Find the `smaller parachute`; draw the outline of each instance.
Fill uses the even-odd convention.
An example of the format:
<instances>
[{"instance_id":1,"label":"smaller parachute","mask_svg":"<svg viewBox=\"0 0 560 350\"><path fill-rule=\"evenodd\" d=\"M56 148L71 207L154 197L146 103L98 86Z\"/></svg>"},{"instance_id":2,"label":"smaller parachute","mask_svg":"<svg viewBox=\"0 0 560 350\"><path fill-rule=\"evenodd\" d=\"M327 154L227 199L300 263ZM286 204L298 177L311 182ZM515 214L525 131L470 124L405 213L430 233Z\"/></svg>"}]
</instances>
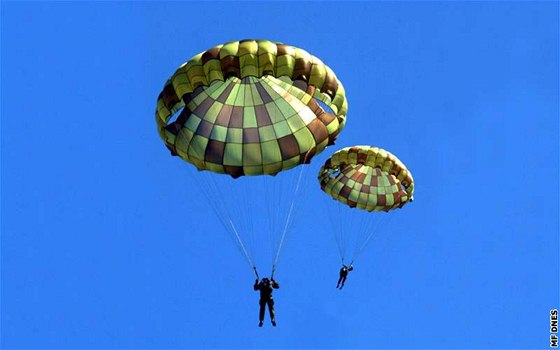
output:
<instances>
[{"instance_id":1,"label":"smaller parachute","mask_svg":"<svg viewBox=\"0 0 560 350\"><path fill-rule=\"evenodd\" d=\"M368 146L355 146L344 148L334 153L325 163L319 171L318 179L322 190L336 200L353 208L357 208L369 211L389 211L396 208L400 208L407 203L413 200L414 186L414 181L410 172L398 158L389 152L380 148Z\"/></svg>"}]
</instances>

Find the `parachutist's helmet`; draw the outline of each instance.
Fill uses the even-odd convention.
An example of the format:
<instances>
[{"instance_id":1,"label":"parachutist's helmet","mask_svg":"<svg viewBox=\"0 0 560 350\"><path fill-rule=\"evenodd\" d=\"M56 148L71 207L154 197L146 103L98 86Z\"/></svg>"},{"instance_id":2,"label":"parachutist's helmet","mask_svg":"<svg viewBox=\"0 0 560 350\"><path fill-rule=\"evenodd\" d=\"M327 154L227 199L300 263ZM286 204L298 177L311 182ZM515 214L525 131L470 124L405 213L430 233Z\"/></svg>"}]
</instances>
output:
<instances>
[{"instance_id":1,"label":"parachutist's helmet","mask_svg":"<svg viewBox=\"0 0 560 350\"><path fill-rule=\"evenodd\" d=\"M262 279L262 283L269 283L269 279L265 277L265 278Z\"/></svg>"}]
</instances>

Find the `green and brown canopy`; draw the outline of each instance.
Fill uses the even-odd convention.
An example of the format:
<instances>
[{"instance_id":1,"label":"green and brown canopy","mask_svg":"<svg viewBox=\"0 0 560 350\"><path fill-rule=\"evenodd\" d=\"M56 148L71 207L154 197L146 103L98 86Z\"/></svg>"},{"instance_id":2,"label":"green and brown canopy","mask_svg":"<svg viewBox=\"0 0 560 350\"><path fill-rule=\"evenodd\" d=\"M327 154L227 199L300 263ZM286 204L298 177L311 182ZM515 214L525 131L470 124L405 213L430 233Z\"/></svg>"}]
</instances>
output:
<instances>
[{"instance_id":1,"label":"green and brown canopy","mask_svg":"<svg viewBox=\"0 0 560 350\"><path fill-rule=\"evenodd\" d=\"M307 162L327 146L333 144L346 121L347 103L343 86L329 67L305 51L291 46L264 40L242 40L219 45L195 56L181 66L168 80L158 98L156 116L159 134L172 153L193 164L199 169L228 174L232 176L274 174ZM325 111L318 101L329 107Z\"/></svg>"},{"instance_id":2,"label":"green and brown canopy","mask_svg":"<svg viewBox=\"0 0 560 350\"><path fill-rule=\"evenodd\" d=\"M325 163L319 172L318 179L322 190L335 199L351 207L355 207L369 211L388 211L400 207L413 200L414 186L414 181L410 172L398 158L387 151L379 148L367 146L356 146L344 148L334 153Z\"/></svg>"}]
</instances>

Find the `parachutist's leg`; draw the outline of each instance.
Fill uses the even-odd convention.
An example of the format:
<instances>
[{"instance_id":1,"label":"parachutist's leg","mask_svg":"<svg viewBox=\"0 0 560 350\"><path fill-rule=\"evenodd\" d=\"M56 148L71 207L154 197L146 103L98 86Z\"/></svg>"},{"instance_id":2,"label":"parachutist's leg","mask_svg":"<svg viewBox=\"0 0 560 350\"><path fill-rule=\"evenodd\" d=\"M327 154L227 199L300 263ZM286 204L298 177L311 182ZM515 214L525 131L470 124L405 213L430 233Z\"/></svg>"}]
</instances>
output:
<instances>
[{"instance_id":1,"label":"parachutist's leg","mask_svg":"<svg viewBox=\"0 0 560 350\"><path fill-rule=\"evenodd\" d=\"M259 326L262 326L264 318L264 314L265 310L266 301L262 299L260 299L259 302L260 306L259 315Z\"/></svg>"},{"instance_id":2,"label":"parachutist's leg","mask_svg":"<svg viewBox=\"0 0 560 350\"><path fill-rule=\"evenodd\" d=\"M273 299L269 299L267 303L268 305L271 322L273 326L276 326L275 318L274 301Z\"/></svg>"},{"instance_id":3,"label":"parachutist's leg","mask_svg":"<svg viewBox=\"0 0 560 350\"><path fill-rule=\"evenodd\" d=\"M336 288L339 288L341 282L343 278L343 276L340 276L338 281L337 284Z\"/></svg>"},{"instance_id":4,"label":"parachutist's leg","mask_svg":"<svg viewBox=\"0 0 560 350\"><path fill-rule=\"evenodd\" d=\"M346 276L345 275L342 279L340 289L342 289L346 280Z\"/></svg>"}]
</instances>

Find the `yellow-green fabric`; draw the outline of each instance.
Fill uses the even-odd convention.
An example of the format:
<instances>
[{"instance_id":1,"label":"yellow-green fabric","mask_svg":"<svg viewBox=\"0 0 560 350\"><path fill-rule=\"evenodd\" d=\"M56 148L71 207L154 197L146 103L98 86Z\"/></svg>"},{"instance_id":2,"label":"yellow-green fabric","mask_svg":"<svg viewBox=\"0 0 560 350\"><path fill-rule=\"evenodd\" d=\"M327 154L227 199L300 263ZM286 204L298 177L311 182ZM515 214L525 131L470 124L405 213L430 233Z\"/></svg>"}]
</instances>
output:
<instances>
[{"instance_id":1,"label":"yellow-green fabric","mask_svg":"<svg viewBox=\"0 0 560 350\"><path fill-rule=\"evenodd\" d=\"M414 186L414 181L410 172L398 158L389 152L379 148L367 146L355 146L344 148L334 153L325 163L319 171L318 178L322 190L334 199L351 207L355 207L369 211L388 211L396 208L400 208L405 204L413 200Z\"/></svg>"},{"instance_id":2,"label":"yellow-green fabric","mask_svg":"<svg viewBox=\"0 0 560 350\"><path fill-rule=\"evenodd\" d=\"M244 40L219 45L195 56L181 66L168 80L158 98L156 113L156 120L160 136L172 153L193 164L199 169L229 174L234 177L245 175L275 174L279 172L310 161L312 157L334 142L345 124L347 105L344 88L331 69L314 56L299 48L264 40ZM325 111L317 100L329 107L333 112Z\"/></svg>"}]
</instances>

